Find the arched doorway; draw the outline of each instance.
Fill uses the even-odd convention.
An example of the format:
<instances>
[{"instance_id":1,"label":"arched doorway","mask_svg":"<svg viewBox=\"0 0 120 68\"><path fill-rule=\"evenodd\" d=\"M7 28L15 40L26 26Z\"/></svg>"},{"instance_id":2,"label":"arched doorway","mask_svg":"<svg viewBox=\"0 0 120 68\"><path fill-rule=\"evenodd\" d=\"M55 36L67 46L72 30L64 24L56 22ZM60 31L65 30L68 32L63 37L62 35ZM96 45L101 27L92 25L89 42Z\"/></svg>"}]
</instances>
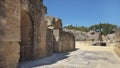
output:
<instances>
[{"instance_id":1,"label":"arched doorway","mask_svg":"<svg viewBox=\"0 0 120 68\"><path fill-rule=\"evenodd\" d=\"M27 11L23 10L21 10L21 36L20 49L20 61L22 61L32 59L32 55L33 51L32 52L33 48L33 26L32 19L30 17L29 13Z\"/></svg>"}]
</instances>

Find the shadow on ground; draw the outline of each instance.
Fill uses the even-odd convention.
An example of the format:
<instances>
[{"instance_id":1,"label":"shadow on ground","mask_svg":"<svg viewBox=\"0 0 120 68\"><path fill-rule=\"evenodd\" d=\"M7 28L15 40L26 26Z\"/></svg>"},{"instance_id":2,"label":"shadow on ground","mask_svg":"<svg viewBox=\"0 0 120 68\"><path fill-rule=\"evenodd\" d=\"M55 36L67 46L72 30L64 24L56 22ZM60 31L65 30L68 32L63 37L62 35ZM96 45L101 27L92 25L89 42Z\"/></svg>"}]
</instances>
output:
<instances>
[{"instance_id":1,"label":"shadow on ground","mask_svg":"<svg viewBox=\"0 0 120 68\"><path fill-rule=\"evenodd\" d=\"M67 53L54 53L53 55L46 57L42 59L38 59L33 61L28 61L22 62L19 64L19 68L31 68L39 66L48 65L53 64L59 61L69 57L70 56L68 56L70 52L65 52ZM73 50L76 51L78 49ZM28 65L29 65L29 66L28 67Z\"/></svg>"}]
</instances>

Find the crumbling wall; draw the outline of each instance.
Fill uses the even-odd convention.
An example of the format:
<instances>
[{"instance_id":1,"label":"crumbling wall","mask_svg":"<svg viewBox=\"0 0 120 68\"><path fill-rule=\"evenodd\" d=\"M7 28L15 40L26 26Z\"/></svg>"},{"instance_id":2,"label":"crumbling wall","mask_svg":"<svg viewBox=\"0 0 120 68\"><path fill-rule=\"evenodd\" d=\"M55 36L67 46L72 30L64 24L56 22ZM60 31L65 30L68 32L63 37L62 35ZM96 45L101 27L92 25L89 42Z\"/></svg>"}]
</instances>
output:
<instances>
[{"instance_id":1,"label":"crumbling wall","mask_svg":"<svg viewBox=\"0 0 120 68\"><path fill-rule=\"evenodd\" d=\"M53 33L54 33L55 38L56 42L54 47L54 51L57 52L64 52L71 51L75 49L75 38L73 34L71 33L66 32L58 29L55 29Z\"/></svg>"},{"instance_id":2,"label":"crumbling wall","mask_svg":"<svg viewBox=\"0 0 120 68\"><path fill-rule=\"evenodd\" d=\"M75 40L78 41L86 41L88 38L87 32L79 31L77 30L64 28L63 31L64 31L68 32L73 33L74 37L75 35Z\"/></svg>"},{"instance_id":3,"label":"crumbling wall","mask_svg":"<svg viewBox=\"0 0 120 68\"><path fill-rule=\"evenodd\" d=\"M47 26L44 19L44 16L46 12L46 9L44 5L43 6L43 1L41 0L30 0L30 4L33 5L29 7L31 8L29 9L31 17L32 17L34 25L33 28L34 26L34 36L33 41L34 39L33 43L34 41L34 47L33 52L34 50L33 55L34 59L41 58L41 57L45 57L46 55L46 38Z\"/></svg>"},{"instance_id":4,"label":"crumbling wall","mask_svg":"<svg viewBox=\"0 0 120 68\"><path fill-rule=\"evenodd\" d=\"M53 45L53 53L54 52L66 52L71 51L75 49L75 38L72 33L67 32L63 31L62 26L62 20L59 18L58 18L51 16L45 16L45 21L47 22L47 26L49 30L48 29L47 40L47 47L52 47ZM49 51L52 51L52 50L47 48ZM52 36L54 39L54 40L51 38Z\"/></svg>"},{"instance_id":5,"label":"crumbling wall","mask_svg":"<svg viewBox=\"0 0 120 68\"><path fill-rule=\"evenodd\" d=\"M20 6L20 0L0 0L0 68L17 68L19 59L19 55L20 49L19 45L20 39L20 9L21 11Z\"/></svg>"},{"instance_id":6,"label":"crumbling wall","mask_svg":"<svg viewBox=\"0 0 120 68\"><path fill-rule=\"evenodd\" d=\"M25 60L27 60L32 59L32 55L33 51L32 53L33 45L33 24L28 12L24 10L22 10L21 13L21 26L22 24L21 29L21 39L20 46L21 44L20 49L20 61Z\"/></svg>"},{"instance_id":7,"label":"crumbling wall","mask_svg":"<svg viewBox=\"0 0 120 68\"><path fill-rule=\"evenodd\" d=\"M0 0L0 40L5 41L20 41L20 1L16 0Z\"/></svg>"},{"instance_id":8,"label":"crumbling wall","mask_svg":"<svg viewBox=\"0 0 120 68\"><path fill-rule=\"evenodd\" d=\"M78 41L99 41L100 39L100 32L97 32L92 30L88 32L79 31L77 30L64 28L63 30L67 32L73 33L74 37L75 35L75 40Z\"/></svg>"},{"instance_id":9,"label":"crumbling wall","mask_svg":"<svg viewBox=\"0 0 120 68\"><path fill-rule=\"evenodd\" d=\"M21 21L22 19L22 25L21 32L22 30L21 37L21 55L23 58L23 60L28 59L37 59L43 57L47 55L46 52L46 38L47 26L44 19L44 15L46 14L46 8L43 4L43 0L21 0L21 4L22 14L20 15L23 15Z\"/></svg>"},{"instance_id":10,"label":"crumbling wall","mask_svg":"<svg viewBox=\"0 0 120 68\"><path fill-rule=\"evenodd\" d=\"M53 34L53 30L51 29L47 29L47 38L46 36L47 40L46 44L47 46L46 45L47 50L47 55L52 55L54 51L55 39Z\"/></svg>"},{"instance_id":11,"label":"crumbling wall","mask_svg":"<svg viewBox=\"0 0 120 68\"><path fill-rule=\"evenodd\" d=\"M61 30L62 28L62 22L61 20L56 18L55 21L58 22L54 24L56 30L57 28L58 30L58 32L54 34L53 30L47 29L47 25L45 22L44 16L46 13L46 8L43 4L43 0L0 0L0 68L19 68L17 67L18 65L19 59L23 61L23 60L36 59L44 57L48 55L51 55L54 51L55 50L57 52L66 52L74 49L75 47L75 43L74 36L70 33L65 32ZM59 48L58 49L58 50L55 49ZM58 41L57 39L58 37ZM20 43L20 47L19 45Z\"/></svg>"},{"instance_id":12,"label":"crumbling wall","mask_svg":"<svg viewBox=\"0 0 120 68\"><path fill-rule=\"evenodd\" d=\"M59 18L58 18L51 16L45 16L45 21L46 19L48 28L53 29L62 29L62 20Z\"/></svg>"}]
</instances>

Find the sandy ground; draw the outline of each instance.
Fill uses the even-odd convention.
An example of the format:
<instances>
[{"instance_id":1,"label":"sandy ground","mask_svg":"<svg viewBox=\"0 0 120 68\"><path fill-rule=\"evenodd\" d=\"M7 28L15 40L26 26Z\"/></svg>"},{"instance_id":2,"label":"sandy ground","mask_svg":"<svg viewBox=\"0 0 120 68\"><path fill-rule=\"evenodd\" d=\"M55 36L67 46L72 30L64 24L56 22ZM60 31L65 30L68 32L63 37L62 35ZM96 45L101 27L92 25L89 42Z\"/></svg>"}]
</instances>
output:
<instances>
[{"instance_id":1,"label":"sandy ground","mask_svg":"<svg viewBox=\"0 0 120 68\"><path fill-rule=\"evenodd\" d=\"M102 46L92 46L92 42L86 42L80 41L76 41L76 48L81 49L79 50L84 50L97 51L107 51L114 52L113 50L114 46L113 48L114 45Z\"/></svg>"},{"instance_id":2,"label":"sandy ground","mask_svg":"<svg viewBox=\"0 0 120 68\"><path fill-rule=\"evenodd\" d=\"M83 42L77 41L76 44L76 48L77 50L71 52L63 53L56 53L51 56L41 59L33 61L28 61L20 64L20 68L120 68L120 60L118 56L114 53L113 48L113 44L109 44L111 45L104 47L106 46L91 46L91 42Z\"/></svg>"},{"instance_id":3,"label":"sandy ground","mask_svg":"<svg viewBox=\"0 0 120 68\"><path fill-rule=\"evenodd\" d=\"M88 42L80 41L76 41L76 48L82 50L96 51L103 51L112 52L116 57L116 58L120 59L114 52L114 45L116 44L112 43L107 43L107 46L92 46L92 42Z\"/></svg>"}]
</instances>

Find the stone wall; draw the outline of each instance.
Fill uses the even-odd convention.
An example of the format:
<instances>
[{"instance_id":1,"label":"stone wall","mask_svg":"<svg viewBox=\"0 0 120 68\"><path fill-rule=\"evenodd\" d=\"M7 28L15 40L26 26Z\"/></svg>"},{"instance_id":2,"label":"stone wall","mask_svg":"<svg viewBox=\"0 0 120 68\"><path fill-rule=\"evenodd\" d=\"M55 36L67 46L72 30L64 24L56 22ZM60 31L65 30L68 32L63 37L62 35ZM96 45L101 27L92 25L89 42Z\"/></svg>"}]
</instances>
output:
<instances>
[{"instance_id":1,"label":"stone wall","mask_svg":"<svg viewBox=\"0 0 120 68\"><path fill-rule=\"evenodd\" d=\"M47 21L47 24L48 28L53 29L62 29L62 20L59 18L58 18L51 16L45 16L45 21Z\"/></svg>"},{"instance_id":2,"label":"stone wall","mask_svg":"<svg viewBox=\"0 0 120 68\"><path fill-rule=\"evenodd\" d=\"M51 47L53 46L53 52L66 52L71 51L75 49L75 38L72 33L67 32L63 31L62 26L62 20L59 18L58 18L51 16L45 16L45 21L47 22L47 26L49 30L48 29L47 40L47 48L48 46ZM52 51L50 48L49 51ZM52 37L55 39L50 38Z\"/></svg>"},{"instance_id":3,"label":"stone wall","mask_svg":"<svg viewBox=\"0 0 120 68\"><path fill-rule=\"evenodd\" d=\"M46 13L46 8L43 4L43 0L0 0L0 68L18 68L19 59L21 61L23 61L41 58L54 53L55 52L65 52L70 51L75 49L75 41L74 36L70 33L62 31L62 20L58 18L55 18L55 22L56 22L54 25L55 30L49 29L47 29L47 24L45 21L44 16Z\"/></svg>"},{"instance_id":4,"label":"stone wall","mask_svg":"<svg viewBox=\"0 0 120 68\"><path fill-rule=\"evenodd\" d=\"M17 42L0 42L0 68L17 68L19 59L19 54L20 50L19 43Z\"/></svg>"},{"instance_id":5,"label":"stone wall","mask_svg":"<svg viewBox=\"0 0 120 68\"><path fill-rule=\"evenodd\" d=\"M20 39L20 9L21 11L20 6L20 0L0 0L0 68L17 68L19 59L19 55L20 49L19 45Z\"/></svg>"},{"instance_id":6,"label":"stone wall","mask_svg":"<svg viewBox=\"0 0 120 68\"><path fill-rule=\"evenodd\" d=\"M73 34L68 32L63 31L58 29L54 29L53 33L54 33L55 38L56 42L54 46L54 51L57 52L66 52L71 51L75 49L75 38Z\"/></svg>"},{"instance_id":7,"label":"stone wall","mask_svg":"<svg viewBox=\"0 0 120 68\"><path fill-rule=\"evenodd\" d=\"M47 31L47 38L46 36L47 40L46 44L47 46L46 45L47 50L47 55L52 55L54 52L55 39L53 34L53 30L48 28Z\"/></svg>"},{"instance_id":8,"label":"stone wall","mask_svg":"<svg viewBox=\"0 0 120 68\"><path fill-rule=\"evenodd\" d=\"M29 12L30 10L30 16L32 17L34 25L33 28L34 26L34 36L33 41L34 39L34 43L33 52L34 50L33 55L34 59L40 58L46 56L46 36L47 28L44 18L45 12L46 14L45 7L43 5L43 1L41 0L30 0L29 2L31 3L29 4L33 6L30 6Z\"/></svg>"},{"instance_id":9,"label":"stone wall","mask_svg":"<svg viewBox=\"0 0 120 68\"><path fill-rule=\"evenodd\" d=\"M84 41L88 39L88 37L87 32L77 31L78 30L68 29L64 28L63 30L67 32L73 33L74 37L75 35L75 40L78 41Z\"/></svg>"},{"instance_id":10,"label":"stone wall","mask_svg":"<svg viewBox=\"0 0 120 68\"><path fill-rule=\"evenodd\" d=\"M32 24L33 24L29 15L27 11L23 10L21 12L21 26L22 24L21 29L21 41L20 46L21 44L20 49L20 61L23 60L25 60L32 59L32 55L33 41L33 28Z\"/></svg>"},{"instance_id":11,"label":"stone wall","mask_svg":"<svg viewBox=\"0 0 120 68\"><path fill-rule=\"evenodd\" d=\"M5 41L20 41L20 1L18 0L0 0L0 40Z\"/></svg>"},{"instance_id":12,"label":"stone wall","mask_svg":"<svg viewBox=\"0 0 120 68\"><path fill-rule=\"evenodd\" d=\"M41 0L21 0L21 10L22 8L21 15L21 26L22 24L21 31L21 54L20 52L21 56L21 60L36 59L43 57L45 57L47 55L46 52L46 38L47 26L44 19L44 15L46 14L46 8L43 4L43 1Z\"/></svg>"},{"instance_id":13,"label":"stone wall","mask_svg":"<svg viewBox=\"0 0 120 68\"><path fill-rule=\"evenodd\" d=\"M117 31L116 29L115 36L115 42L116 40L114 50L116 54L120 57L120 29L118 29Z\"/></svg>"},{"instance_id":14,"label":"stone wall","mask_svg":"<svg viewBox=\"0 0 120 68\"><path fill-rule=\"evenodd\" d=\"M73 33L74 37L75 35L75 40L78 41L99 41L100 39L100 32L92 31L92 30L88 32L85 32L72 29L68 29L64 28L63 30L67 32Z\"/></svg>"}]
</instances>

